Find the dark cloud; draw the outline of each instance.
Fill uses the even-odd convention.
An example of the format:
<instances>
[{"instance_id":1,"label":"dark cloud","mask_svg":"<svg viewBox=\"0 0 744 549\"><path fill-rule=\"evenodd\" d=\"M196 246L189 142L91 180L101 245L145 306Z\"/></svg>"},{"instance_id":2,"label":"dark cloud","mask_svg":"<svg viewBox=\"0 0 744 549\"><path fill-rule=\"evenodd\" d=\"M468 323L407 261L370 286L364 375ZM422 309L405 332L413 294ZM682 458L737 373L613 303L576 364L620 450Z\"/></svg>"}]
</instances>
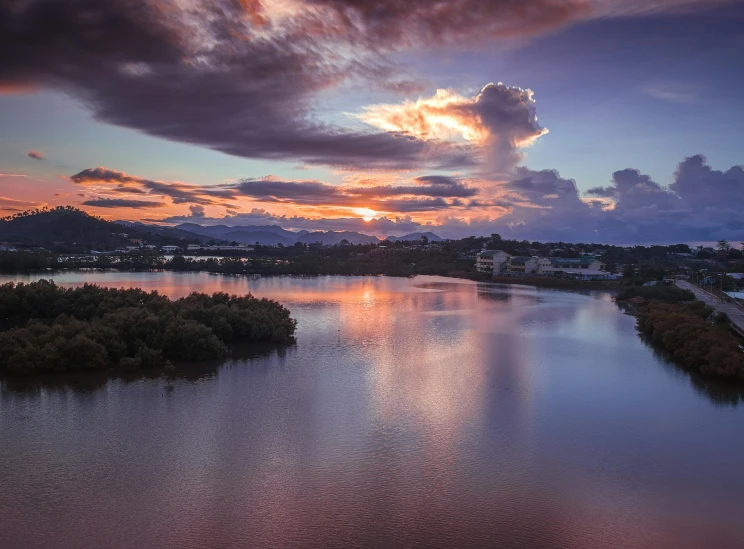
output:
<instances>
[{"instance_id":1,"label":"dark cloud","mask_svg":"<svg viewBox=\"0 0 744 549\"><path fill-rule=\"evenodd\" d=\"M345 34L359 40L363 40L377 47L389 48L397 46L449 42L474 42L485 37L502 38L537 34L560 26L589 14L592 5L586 0L527 0L517 3L512 0L404 0L310 0L308 3L331 8L335 14L334 27Z\"/></svg>"},{"instance_id":2,"label":"dark cloud","mask_svg":"<svg viewBox=\"0 0 744 549\"><path fill-rule=\"evenodd\" d=\"M229 154L256 158L289 159L340 166L364 166L394 168L430 165L444 168L473 164L471 147L445 143L430 143L386 132L358 132L320 122L311 115L315 94L353 79L365 80L369 74L379 75L384 62L365 63L366 51L347 58L329 55L329 48L340 39L321 32L308 32L308 28L322 24L320 18L306 10L278 23L256 28L255 9L246 18L245 3L227 0L193 2L187 10L181 3L140 0L71 0L65 3L54 0L10 0L0 4L0 84L28 84L62 89L82 100L100 121L136 129L159 137L209 147Z\"/></svg>"},{"instance_id":3,"label":"dark cloud","mask_svg":"<svg viewBox=\"0 0 744 549\"><path fill-rule=\"evenodd\" d=\"M162 202L144 201L139 200L117 199L100 198L98 199L88 200L83 202L83 205L96 207L109 208L152 208L165 206L166 204Z\"/></svg>"},{"instance_id":4,"label":"dark cloud","mask_svg":"<svg viewBox=\"0 0 744 549\"><path fill-rule=\"evenodd\" d=\"M33 150L29 150L27 154L27 156L33 159L38 160L43 160L44 158L43 154L37 151Z\"/></svg>"},{"instance_id":5,"label":"dark cloud","mask_svg":"<svg viewBox=\"0 0 744 549\"><path fill-rule=\"evenodd\" d=\"M458 198L475 196L478 192L477 188L469 187L454 179L442 176L427 176L413 180L416 185L336 186L317 181L284 181L271 178L256 180L243 180L234 187L242 195L262 202L278 202L302 205L356 207L366 207L385 212L419 212L458 207L463 205ZM444 198L455 199L449 201Z\"/></svg>"},{"instance_id":6,"label":"dark cloud","mask_svg":"<svg viewBox=\"0 0 744 549\"><path fill-rule=\"evenodd\" d=\"M461 168L479 163L478 147L405 135L395 131L361 131L322 122L315 114L322 93L332 89L364 97L372 87L410 92L421 85L387 55L402 48L535 35L585 18L650 11L705 3L693 0L403 0L298 0L277 17L276 2L266 0L5 0L0 3L0 88L49 88L61 90L84 102L98 120L174 141L189 143L244 157L299 161L345 167L393 168ZM522 141L540 129L528 112L501 109L506 105L519 106L516 98L503 97L508 91L497 86L483 90L478 105L469 107L489 126L514 123L515 137ZM510 139L502 136L491 145L494 151L510 153Z\"/></svg>"},{"instance_id":7,"label":"dark cloud","mask_svg":"<svg viewBox=\"0 0 744 549\"><path fill-rule=\"evenodd\" d=\"M108 191L123 194L151 194L169 197L176 204L229 205L229 200L235 196L235 191L230 189L212 188L177 182L164 182L151 180L102 167L86 169L69 177L71 181L78 184L117 184Z\"/></svg>"}]
</instances>

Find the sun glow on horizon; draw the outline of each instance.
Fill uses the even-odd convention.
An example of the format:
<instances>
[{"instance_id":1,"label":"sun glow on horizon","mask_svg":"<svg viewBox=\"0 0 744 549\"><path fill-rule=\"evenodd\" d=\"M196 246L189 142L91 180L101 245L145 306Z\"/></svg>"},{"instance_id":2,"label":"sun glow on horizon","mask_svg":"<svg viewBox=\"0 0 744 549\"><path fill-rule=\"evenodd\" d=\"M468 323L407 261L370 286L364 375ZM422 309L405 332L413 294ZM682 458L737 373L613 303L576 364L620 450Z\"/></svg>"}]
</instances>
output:
<instances>
[{"instance_id":1,"label":"sun glow on horizon","mask_svg":"<svg viewBox=\"0 0 744 549\"><path fill-rule=\"evenodd\" d=\"M355 214L359 216L365 221L371 221L377 215L377 211L367 208L355 208L351 210Z\"/></svg>"}]
</instances>

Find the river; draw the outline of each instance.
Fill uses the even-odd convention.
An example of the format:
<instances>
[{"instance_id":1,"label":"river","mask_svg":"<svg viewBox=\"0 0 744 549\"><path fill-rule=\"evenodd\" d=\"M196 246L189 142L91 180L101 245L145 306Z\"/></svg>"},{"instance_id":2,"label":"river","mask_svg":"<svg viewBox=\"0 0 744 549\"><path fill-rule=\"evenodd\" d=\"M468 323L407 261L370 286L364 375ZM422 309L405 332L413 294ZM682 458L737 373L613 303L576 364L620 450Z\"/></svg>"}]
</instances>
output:
<instances>
[{"instance_id":1,"label":"river","mask_svg":"<svg viewBox=\"0 0 744 549\"><path fill-rule=\"evenodd\" d=\"M192 273L88 273L59 274L52 278L66 286L87 282L155 290L176 298L191 291L247 293L279 300L299 319L297 344L191 371L169 385L162 377L100 379L77 375L56 383L36 380L0 382L0 548L370 547L643 548L744 548L744 408L734 396L697 382L663 359L637 337L633 318L620 311L606 292L580 293L485 284L434 277L403 279L380 277L250 278ZM0 282L25 278L0 276Z\"/></svg>"}]
</instances>

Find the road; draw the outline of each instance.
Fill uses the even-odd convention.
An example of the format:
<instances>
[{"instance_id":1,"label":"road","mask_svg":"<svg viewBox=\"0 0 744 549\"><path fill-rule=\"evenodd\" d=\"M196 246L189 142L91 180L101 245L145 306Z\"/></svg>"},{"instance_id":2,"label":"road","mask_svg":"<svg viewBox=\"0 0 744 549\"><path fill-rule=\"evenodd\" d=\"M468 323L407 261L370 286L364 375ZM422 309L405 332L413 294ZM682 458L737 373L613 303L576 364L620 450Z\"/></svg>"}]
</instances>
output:
<instances>
[{"instance_id":1,"label":"road","mask_svg":"<svg viewBox=\"0 0 744 549\"><path fill-rule=\"evenodd\" d=\"M727 313L733 324L744 334L744 311L734 303L720 302L717 297L684 280L677 280L676 283L680 288L692 291L696 296L696 298L719 311Z\"/></svg>"}]
</instances>

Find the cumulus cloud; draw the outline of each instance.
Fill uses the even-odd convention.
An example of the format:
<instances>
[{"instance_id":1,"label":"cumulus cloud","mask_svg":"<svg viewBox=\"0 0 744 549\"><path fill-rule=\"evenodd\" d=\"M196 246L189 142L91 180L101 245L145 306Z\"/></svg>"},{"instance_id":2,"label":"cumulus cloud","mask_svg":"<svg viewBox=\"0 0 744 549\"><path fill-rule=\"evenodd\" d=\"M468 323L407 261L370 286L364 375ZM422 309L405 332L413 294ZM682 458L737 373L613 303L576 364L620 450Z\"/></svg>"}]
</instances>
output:
<instances>
[{"instance_id":1,"label":"cumulus cloud","mask_svg":"<svg viewBox=\"0 0 744 549\"><path fill-rule=\"evenodd\" d=\"M369 124L387 131L394 131L425 140L436 140L459 137L482 147L492 172L506 172L522 158L518 149L528 146L549 131L538 124L534 99L532 90L492 83L483 87L475 97L467 98L451 90L441 89L432 97L395 104L383 104L366 107L361 119Z\"/></svg>"},{"instance_id":2,"label":"cumulus cloud","mask_svg":"<svg viewBox=\"0 0 744 549\"><path fill-rule=\"evenodd\" d=\"M44 158L43 154L37 151L33 150L29 150L27 154L27 156L33 159L38 160L43 160Z\"/></svg>"},{"instance_id":3,"label":"cumulus cloud","mask_svg":"<svg viewBox=\"0 0 744 549\"><path fill-rule=\"evenodd\" d=\"M147 201L123 199L117 199L100 198L84 201L83 205L102 208L135 208L139 209L144 208L152 208L165 206L166 204L162 202Z\"/></svg>"},{"instance_id":4,"label":"cumulus cloud","mask_svg":"<svg viewBox=\"0 0 744 549\"><path fill-rule=\"evenodd\" d=\"M205 209L203 206L199 205L193 205L189 207L189 209L191 213L191 217L197 218L201 218L205 217Z\"/></svg>"}]
</instances>

